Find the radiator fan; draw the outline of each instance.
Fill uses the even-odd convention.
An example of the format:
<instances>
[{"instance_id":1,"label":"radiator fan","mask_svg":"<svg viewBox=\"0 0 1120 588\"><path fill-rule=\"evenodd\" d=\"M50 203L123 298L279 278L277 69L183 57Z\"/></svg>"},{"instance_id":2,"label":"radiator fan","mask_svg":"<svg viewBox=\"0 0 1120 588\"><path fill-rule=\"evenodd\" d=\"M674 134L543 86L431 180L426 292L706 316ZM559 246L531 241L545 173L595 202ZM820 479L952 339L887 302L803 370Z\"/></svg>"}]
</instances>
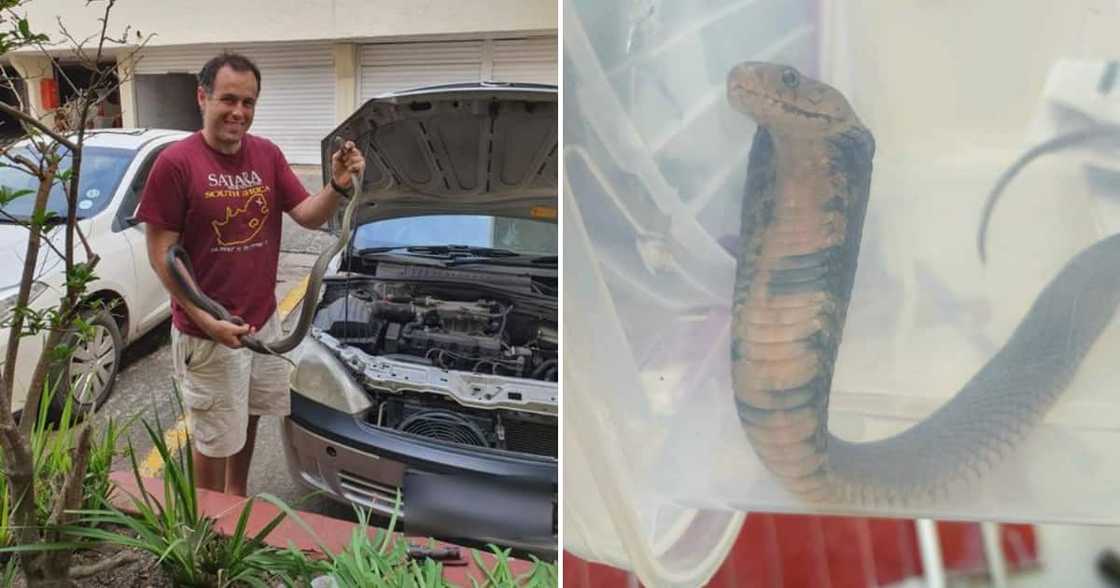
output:
<instances>
[{"instance_id":1,"label":"radiator fan","mask_svg":"<svg viewBox=\"0 0 1120 588\"><path fill-rule=\"evenodd\" d=\"M486 436L476 424L461 416L451 412L440 410L422 410L411 415L400 423L398 430L427 438L466 445L488 447Z\"/></svg>"}]
</instances>

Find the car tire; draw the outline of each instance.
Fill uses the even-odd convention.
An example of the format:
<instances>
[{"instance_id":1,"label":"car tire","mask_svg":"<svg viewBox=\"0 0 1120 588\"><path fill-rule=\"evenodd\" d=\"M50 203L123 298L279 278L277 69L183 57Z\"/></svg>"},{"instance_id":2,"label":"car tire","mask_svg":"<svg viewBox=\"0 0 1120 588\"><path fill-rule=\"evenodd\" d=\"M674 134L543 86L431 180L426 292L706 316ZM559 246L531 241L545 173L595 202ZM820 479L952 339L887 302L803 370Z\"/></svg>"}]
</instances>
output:
<instances>
[{"instance_id":1,"label":"car tire","mask_svg":"<svg viewBox=\"0 0 1120 588\"><path fill-rule=\"evenodd\" d=\"M52 398L51 406L52 416L61 416L68 394L73 398L72 414L80 419L103 404L112 392L123 353L124 341L116 321L107 309L88 310L83 316L93 327L93 335L84 341L80 340L76 330L63 337L61 344L74 346L74 351L61 369L52 374L51 381L70 384L65 388L66 394L56 393ZM87 383L91 385L82 387L78 394L78 386Z\"/></svg>"}]
</instances>

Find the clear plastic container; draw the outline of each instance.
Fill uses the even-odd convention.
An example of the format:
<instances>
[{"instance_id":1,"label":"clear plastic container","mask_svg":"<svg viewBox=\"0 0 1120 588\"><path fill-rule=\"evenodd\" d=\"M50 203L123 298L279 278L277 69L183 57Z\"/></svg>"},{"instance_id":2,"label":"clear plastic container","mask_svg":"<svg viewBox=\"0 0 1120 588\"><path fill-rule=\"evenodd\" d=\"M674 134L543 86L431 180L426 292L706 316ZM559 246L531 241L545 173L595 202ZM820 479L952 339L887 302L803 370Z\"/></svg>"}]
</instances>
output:
<instances>
[{"instance_id":1,"label":"clear plastic container","mask_svg":"<svg viewBox=\"0 0 1120 588\"><path fill-rule=\"evenodd\" d=\"M1114 134L1032 159L1008 185L988 224L986 263L977 254L977 233L986 199L1002 173L1034 145L1093 124L1120 124L1120 71L1107 60L1120 52L1120 4L1100 1L951 3L780 0L603 2L570 0L564 6L564 543L577 556L634 570L647 585L700 585L715 571L736 536L746 511L922 516L948 519L1120 524L1115 498L1120 488L1120 395L1114 391L1120 379L1120 323L1111 320L1039 422L1005 445L969 486L931 500L809 501L788 490L758 459L737 416L731 380L730 326L736 243L755 122L728 106L725 84L730 68L746 60L784 63L841 91L875 138L874 169L858 267L828 404L830 433L855 443L888 438L927 419L998 354L1044 288L1077 254L1120 229L1120 142ZM988 387L997 398L1021 392L997 377ZM1003 426L977 413L976 428ZM1080 302L1069 296L1064 312L1076 313Z\"/></svg>"}]
</instances>

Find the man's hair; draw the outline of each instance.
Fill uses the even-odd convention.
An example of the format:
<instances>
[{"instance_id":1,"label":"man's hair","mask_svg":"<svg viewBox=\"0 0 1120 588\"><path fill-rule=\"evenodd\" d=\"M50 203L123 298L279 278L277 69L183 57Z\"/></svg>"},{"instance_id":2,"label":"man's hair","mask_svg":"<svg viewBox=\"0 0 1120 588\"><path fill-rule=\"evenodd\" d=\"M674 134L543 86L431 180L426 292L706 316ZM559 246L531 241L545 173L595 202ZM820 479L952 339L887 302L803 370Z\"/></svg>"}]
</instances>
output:
<instances>
[{"instance_id":1,"label":"man's hair","mask_svg":"<svg viewBox=\"0 0 1120 588\"><path fill-rule=\"evenodd\" d=\"M198 83L208 95L213 94L214 83L217 73L222 67L228 65L235 71L243 72L250 71L254 74L258 87L258 95L260 92L261 76L258 68L253 61L241 54L229 52L224 52L211 59L203 66L198 75Z\"/></svg>"}]
</instances>

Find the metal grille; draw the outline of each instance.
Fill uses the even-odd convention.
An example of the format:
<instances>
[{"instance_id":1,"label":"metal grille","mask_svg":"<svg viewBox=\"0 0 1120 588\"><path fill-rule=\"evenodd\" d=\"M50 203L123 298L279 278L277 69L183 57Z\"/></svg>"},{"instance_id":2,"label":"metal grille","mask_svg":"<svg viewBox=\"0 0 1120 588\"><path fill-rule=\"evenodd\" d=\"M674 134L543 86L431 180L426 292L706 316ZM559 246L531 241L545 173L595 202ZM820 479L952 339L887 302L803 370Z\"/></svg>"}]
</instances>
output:
<instances>
[{"instance_id":1,"label":"metal grille","mask_svg":"<svg viewBox=\"0 0 1120 588\"><path fill-rule=\"evenodd\" d=\"M398 487L377 482L342 469L338 474L340 485L346 498L354 502L370 508L374 508L383 511L392 510L396 504ZM403 496L399 508L403 511Z\"/></svg>"},{"instance_id":2,"label":"metal grille","mask_svg":"<svg viewBox=\"0 0 1120 588\"><path fill-rule=\"evenodd\" d=\"M514 420L504 420L506 450L556 458L558 454L558 429L556 425Z\"/></svg>"}]
</instances>

